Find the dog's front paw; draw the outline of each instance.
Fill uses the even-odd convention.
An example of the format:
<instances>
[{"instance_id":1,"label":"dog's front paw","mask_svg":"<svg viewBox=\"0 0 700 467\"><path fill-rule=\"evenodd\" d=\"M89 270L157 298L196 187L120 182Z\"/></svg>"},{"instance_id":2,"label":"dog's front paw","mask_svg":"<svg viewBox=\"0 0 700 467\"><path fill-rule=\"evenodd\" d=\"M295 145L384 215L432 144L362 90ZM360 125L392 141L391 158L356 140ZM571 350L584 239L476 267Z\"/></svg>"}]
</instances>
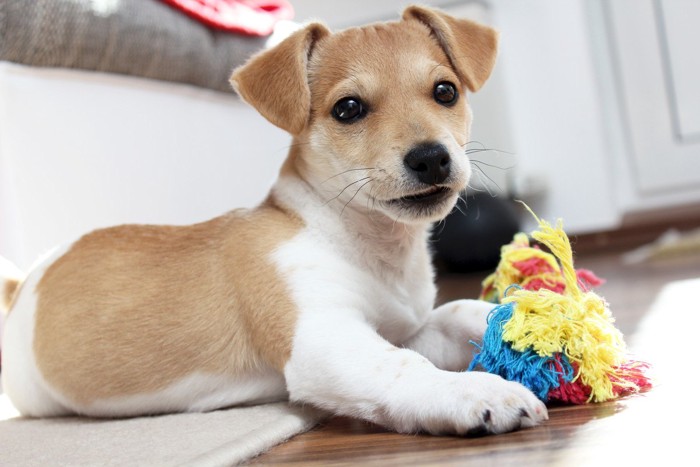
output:
<instances>
[{"instance_id":1,"label":"dog's front paw","mask_svg":"<svg viewBox=\"0 0 700 467\"><path fill-rule=\"evenodd\" d=\"M546 406L530 391L519 383L507 381L496 375L476 372L474 373L443 373L440 378L431 382L435 385L425 393L430 398L422 398L404 406L403 413L401 409L392 412L398 416L393 423L395 429L402 432L414 432L423 431L435 434L454 434L470 436L502 433L537 425L548 418ZM405 409L409 408L416 411L410 416Z\"/></svg>"},{"instance_id":2,"label":"dog's front paw","mask_svg":"<svg viewBox=\"0 0 700 467\"><path fill-rule=\"evenodd\" d=\"M541 401L529 390L519 383L506 380L496 375L485 373L470 373L464 376L470 376L469 389L465 388L465 392L470 391L468 396L462 396L467 402L467 419L470 420L468 429L466 434L474 435L481 434L497 434L534 426L548 419L548 413L545 404Z\"/></svg>"}]
</instances>

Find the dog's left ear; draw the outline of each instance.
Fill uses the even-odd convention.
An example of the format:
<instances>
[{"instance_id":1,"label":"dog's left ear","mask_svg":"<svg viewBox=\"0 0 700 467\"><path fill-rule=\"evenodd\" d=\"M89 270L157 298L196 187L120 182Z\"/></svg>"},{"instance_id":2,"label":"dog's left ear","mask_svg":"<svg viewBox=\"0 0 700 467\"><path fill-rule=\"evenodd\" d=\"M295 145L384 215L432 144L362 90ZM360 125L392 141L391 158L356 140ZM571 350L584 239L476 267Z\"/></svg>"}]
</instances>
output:
<instances>
[{"instance_id":1,"label":"dog's left ear","mask_svg":"<svg viewBox=\"0 0 700 467\"><path fill-rule=\"evenodd\" d=\"M453 67L470 91L474 92L481 88L490 75L495 63L497 53L498 33L492 28L468 20L456 18L435 10L417 6L410 6L404 10L402 17L405 20L416 20L426 25L430 30L447 55Z\"/></svg>"}]
</instances>

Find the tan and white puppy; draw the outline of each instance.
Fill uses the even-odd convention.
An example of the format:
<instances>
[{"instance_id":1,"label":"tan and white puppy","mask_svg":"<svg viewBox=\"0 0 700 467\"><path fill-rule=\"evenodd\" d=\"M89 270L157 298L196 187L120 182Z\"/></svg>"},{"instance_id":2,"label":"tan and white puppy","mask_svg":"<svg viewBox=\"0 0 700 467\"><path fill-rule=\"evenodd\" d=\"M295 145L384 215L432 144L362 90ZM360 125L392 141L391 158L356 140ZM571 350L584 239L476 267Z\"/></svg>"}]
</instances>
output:
<instances>
[{"instance_id":1,"label":"tan and white puppy","mask_svg":"<svg viewBox=\"0 0 700 467\"><path fill-rule=\"evenodd\" d=\"M22 281L5 280L4 297L11 305L5 328L2 368L4 389L23 415L39 417L76 413L100 418L182 411L205 411L234 405L284 399L375 422L401 432L457 433L502 432L536 424L548 417L545 406L523 386L490 374L463 372L471 356L469 340L481 338L490 304L465 299L433 309L436 293L427 241L431 224L448 214L470 178L470 165L465 153L471 119L466 91L477 91L488 77L495 61L497 37L492 29L426 8L408 7L401 20L332 33L321 24L309 24L272 49L262 52L232 74L232 83L240 95L270 121L294 135L290 153L268 198L255 210L236 210L204 223L188 226L123 226L94 231L44 260Z\"/></svg>"}]
</instances>

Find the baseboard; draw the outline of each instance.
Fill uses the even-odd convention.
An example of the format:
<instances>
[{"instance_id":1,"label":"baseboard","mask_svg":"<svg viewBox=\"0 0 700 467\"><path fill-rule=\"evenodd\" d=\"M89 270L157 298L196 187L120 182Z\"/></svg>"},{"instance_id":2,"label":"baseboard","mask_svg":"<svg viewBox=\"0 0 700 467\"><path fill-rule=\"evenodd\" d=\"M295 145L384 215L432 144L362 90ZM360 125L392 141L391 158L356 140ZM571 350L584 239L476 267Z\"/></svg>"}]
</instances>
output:
<instances>
[{"instance_id":1,"label":"baseboard","mask_svg":"<svg viewBox=\"0 0 700 467\"><path fill-rule=\"evenodd\" d=\"M653 242L670 229L674 229L681 232L700 228L700 204L693 204L677 207L633 213L625 216L619 228L611 230L577 235L572 237L573 248L577 255L600 253L632 249Z\"/></svg>"}]
</instances>

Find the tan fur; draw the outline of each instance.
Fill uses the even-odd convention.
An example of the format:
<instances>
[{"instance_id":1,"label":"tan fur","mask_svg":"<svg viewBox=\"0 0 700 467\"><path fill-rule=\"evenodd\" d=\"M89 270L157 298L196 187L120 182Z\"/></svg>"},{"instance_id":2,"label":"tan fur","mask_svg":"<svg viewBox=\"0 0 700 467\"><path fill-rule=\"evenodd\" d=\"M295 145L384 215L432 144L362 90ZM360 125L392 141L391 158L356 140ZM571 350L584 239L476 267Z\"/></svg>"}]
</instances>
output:
<instances>
[{"instance_id":1,"label":"tan fur","mask_svg":"<svg viewBox=\"0 0 700 467\"><path fill-rule=\"evenodd\" d=\"M4 285L1 298L3 307L2 308L6 310L10 310L15 297L20 285L20 281L13 279L7 279L4 281Z\"/></svg>"},{"instance_id":2,"label":"tan fur","mask_svg":"<svg viewBox=\"0 0 700 467\"><path fill-rule=\"evenodd\" d=\"M280 370L289 357L296 311L268 256L280 243L292 237L303 226L299 219L269 201L255 211L236 211L201 224L180 227L162 226L123 226L97 231L85 236L48 269L38 286L39 295L34 344L37 363L46 380L76 402L88 403L97 399L151 392L165 387L194 372L239 376L246 370L270 366Z\"/></svg>"}]
</instances>

